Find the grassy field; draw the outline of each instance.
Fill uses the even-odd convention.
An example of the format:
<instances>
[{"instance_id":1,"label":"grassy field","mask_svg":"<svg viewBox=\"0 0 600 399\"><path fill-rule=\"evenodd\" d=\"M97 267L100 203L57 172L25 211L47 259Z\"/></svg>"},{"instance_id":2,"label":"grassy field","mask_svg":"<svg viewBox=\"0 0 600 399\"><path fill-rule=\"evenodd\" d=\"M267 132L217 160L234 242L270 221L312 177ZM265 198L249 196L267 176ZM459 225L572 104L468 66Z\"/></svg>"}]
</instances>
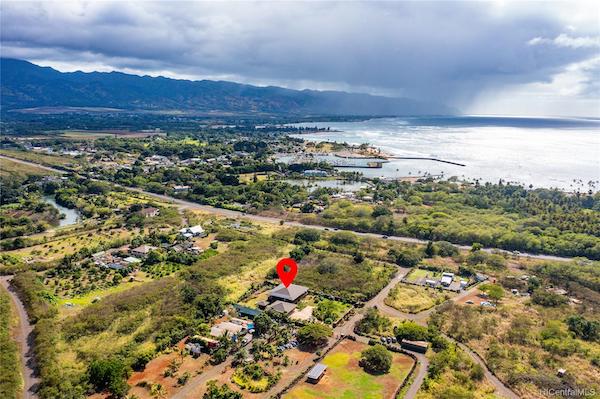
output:
<instances>
[{"instance_id":1,"label":"grassy field","mask_svg":"<svg viewBox=\"0 0 600 399\"><path fill-rule=\"evenodd\" d=\"M388 264L366 260L360 263L356 263L351 256L322 251L316 251L303 258L299 265L298 274L295 281L299 284L305 285L314 290L321 291L348 299L365 300L373 296L387 284L393 273L394 267Z\"/></svg>"},{"instance_id":2,"label":"grassy field","mask_svg":"<svg viewBox=\"0 0 600 399\"><path fill-rule=\"evenodd\" d=\"M81 161L72 157L65 155L57 155L43 154L34 152L14 150L2 149L0 151L0 155L4 155L18 159L46 165L51 166L61 166L76 165L81 163Z\"/></svg>"},{"instance_id":3,"label":"grassy field","mask_svg":"<svg viewBox=\"0 0 600 399\"><path fill-rule=\"evenodd\" d=\"M18 393L22 388L22 380L19 370L21 369L19 365L18 348L11 336L11 329L16 323L15 313L11 306L11 300L4 288L0 288L0 397L9 399L18 397Z\"/></svg>"},{"instance_id":4,"label":"grassy field","mask_svg":"<svg viewBox=\"0 0 600 399\"><path fill-rule=\"evenodd\" d=\"M264 173L259 173L244 173L239 175L239 179L240 183L247 183L245 184L252 183L254 180L255 175L257 180L258 181L264 181L268 179L269 175L270 174Z\"/></svg>"},{"instance_id":5,"label":"grassy field","mask_svg":"<svg viewBox=\"0 0 600 399\"><path fill-rule=\"evenodd\" d=\"M428 309L442 302L450 297L450 295L435 289L416 286L412 286L399 283L389 293L384 302L388 305L403 312L412 313L417 313Z\"/></svg>"},{"instance_id":6,"label":"grassy field","mask_svg":"<svg viewBox=\"0 0 600 399\"><path fill-rule=\"evenodd\" d=\"M56 174L56 173L33 166L22 164L9 159L0 159L0 176L6 177L8 176L20 178L26 178L27 176L36 175L43 176Z\"/></svg>"},{"instance_id":7,"label":"grassy field","mask_svg":"<svg viewBox=\"0 0 600 399\"><path fill-rule=\"evenodd\" d=\"M440 279L443 273L439 272L431 271L423 269L416 269L412 270L405 278L407 281L415 283L421 280L426 279Z\"/></svg>"},{"instance_id":8,"label":"grassy field","mask_svg":"<svg viewBox=\"0 0 600 399\"><path fill-rule=\"evenodd\" d=\"M124 229L114 229L109 231L87 231L65 237L62 237L52 241L16 250L5 252L23 259L29 259L33 261L49 262L61 259L66 255L75 253L84 247L88 247L93 248L102 243L118 239L128 239L134 232Z\"/></svg>"},{"instance_id":9,"label":"grassy field","mask_svg":"<svg viewBox=\"0 0 600 399\"><path fill-rule=\"evenodd\" d=\"M220 280L221 284L229 291L226 298L229 301L236 301L252 284L261 282L265 280L270 270L274 269L280 257L278 256L251 264L241 269L238 273L225 277ZM290 248L284 247L285 252Z\"/></svg>"},{"instance_id":10,"label":"grassy field","mask_svg":"<svg viewBox=\"0 0 600 399\"><path fill-rule=\"evenodd\" d=\"M143 284L143 283L151 280L147 279L141 279L140 277L136 277L136 281L128 282L124 282L118 285L102 289L93 290L83 295L76 296L71 298L62 298L58 300L59 312L60 317L65 317L73 315L82 309L91 304L98 298L103 298L111 294L121 292ZM68 302L73 305L73 307L65 306ZM141 272L137 274L142 274Z\"/></svg>"},{"instance_id":11,"label":"grassy field","mask_svg":"<svg viewBox=\"0 0 600 399\"><path fill-rule=\"evenodd\" d=\"M312 398L327 399L339 398L348 399L384 399L393 398L396 390L407 376L414 360L402 354L393 353L393 363L389 373L381 375L375 375L365 372L359 365L360 353L369 345L347 340L342 342L325 357L322 362L328 366L324 377L316 384L303 382L296 386L284 397L288 399L308 399Z\"/></svg>"}]
</instances>

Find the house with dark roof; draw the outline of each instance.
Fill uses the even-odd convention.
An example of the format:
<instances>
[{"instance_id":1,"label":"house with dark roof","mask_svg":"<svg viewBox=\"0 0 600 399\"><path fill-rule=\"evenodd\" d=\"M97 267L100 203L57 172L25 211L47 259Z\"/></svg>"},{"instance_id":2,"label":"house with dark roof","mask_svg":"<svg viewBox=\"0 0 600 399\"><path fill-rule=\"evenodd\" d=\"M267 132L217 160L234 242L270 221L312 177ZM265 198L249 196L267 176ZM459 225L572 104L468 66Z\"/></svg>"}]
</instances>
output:
<instances>
[{"instance_id":1,"label":"house with dark roof","mask_svg":"<svg viewBox=\"0 0 600 399\"><path fill-rule=\"evenodd\" d=\"M266 310L270 310L288 315L294 311L296 307L296 305L292 303L286 302L279 300L277 300L271 304L266 307Z\"/></svg>"},{"instance_id":2,"label":"house with dark roof","mask_svg":"<svg viewBox=\"0 0 600 399\"><path fill-rule=\"evenodd\" d=\"M131 250L131 254L137 257L139 257L143 258L148 255L148 253L152 251L157 249L158 248L150 245L145 245L145 244Z\"/></svg>"},{"instance_id":3,"label":"house with dark roof","mask_svg":"<svg viewBox=\"0 0 600 399\"><path fill-rule=\"evenodd\" d=\"M269 292L269 302L282 301L286 302L295 303L307 294L309 288L295 284L291 284L287 287L286 288L282 283Z\"/></svg>"},{"instance_id":4,"label":"house with dark roof","mask_svg":"<svg viewBox=\"0 0 600 399\"><path fill-rule=\"evenodd\" d=\"M241 316L245 316L250 318L254 318L256 316L261 313L261 311L257 309L250 308L239 304L234 304L233 306L238 314Z\"/></svg>"}]
</instances>

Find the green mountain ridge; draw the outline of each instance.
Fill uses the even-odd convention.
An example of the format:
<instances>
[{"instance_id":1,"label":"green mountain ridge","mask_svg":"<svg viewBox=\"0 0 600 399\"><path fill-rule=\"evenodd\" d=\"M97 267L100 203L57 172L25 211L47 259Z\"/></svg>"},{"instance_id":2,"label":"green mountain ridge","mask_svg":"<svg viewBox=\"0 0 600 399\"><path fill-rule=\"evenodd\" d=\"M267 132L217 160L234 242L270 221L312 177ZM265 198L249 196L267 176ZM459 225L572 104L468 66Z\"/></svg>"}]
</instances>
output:
<instances>
[{"instance_id":1,"label":"green mountain ridge","mask_svg":"<svg viewBox=\"0 0 600 399\"><path fill-rule=\"evenodd\" d=\"M365 115L384 116L421 115L454 115L459 111L441 104L418 101L406 98L397 98L333 91L295 90L272 86L262 87L223 81L200 80L196 81L133 75L120 72L75 72L63 73L49 67L42 67L23 60L1 58L1 75L0 98L2 111L43 107L99 107L146 111L175 110L202 112L220 112L308 115Z\"/></svg>"}]
</instances>

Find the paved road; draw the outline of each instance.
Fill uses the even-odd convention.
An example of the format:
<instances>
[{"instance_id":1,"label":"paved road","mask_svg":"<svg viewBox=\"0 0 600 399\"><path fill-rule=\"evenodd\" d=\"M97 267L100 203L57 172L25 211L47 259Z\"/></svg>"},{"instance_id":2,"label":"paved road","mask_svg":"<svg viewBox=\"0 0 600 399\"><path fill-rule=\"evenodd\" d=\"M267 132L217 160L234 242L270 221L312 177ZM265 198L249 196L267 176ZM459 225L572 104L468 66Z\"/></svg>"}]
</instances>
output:
<instances>
[{"instance_id":1,"label":"paved road","mask_svg":"<svg viewBox=\"0 0 600 399\"><path fill-rule=\"evenodd\" d=\"M246 218L253 221L279 224L281 219L272 217L248 214L242 212L213 207L175 198L170 196L153 193L137 188L124 186L110 182L116 186L128 190L144 194L177 205L182 209L193 209L233 218ZM425 244L429 241L413 238L414 237L386 236L381 234L353 232L360 236L378 238L386 237L391 240L399 241L408 243ZM519 257L524 257L544 260L559 261L567 261L572 260L572 258L538 254L520 253ZM65 174L65 171L45 166L35 163L1 155L0 159L9 159L16 162L50 171ZM317 225L307 225L296 222L286 222L285 225L299 227L308 227L321 230L332 229L328 227ZM498 251L507 253L511 252L492 248L483 248L485 252ZM468 250L472 247L463 245L456 245L463 250ZM100 180L91 178L91 180Z\"/></svg>"},{"instance_id":2,"label":"paved road","mask_svg":"<svg viewBox=\"0 0 600 399\"><path fill-rule=\"evenodd\" d=\"M376 306L384 315L412 320L425 326L427 317L436 309L436 306L424 311L415 314L405 313L398 310L385 304L384 301L390 291L407 273L411 269L400 269L396 275L384 289L369 302L365 308ZM485 376L495 388L496 393L504 398L513 399L518 399L517 395L494 375L490 371L484 361L473 351L465 345L448 336L444 336L449 340L454 342L470 356L473 361L479 364L483 367ZM423 381L426 374L429 362L425 356L419 353L413 352L416 355L419 363L419 368L411 385L405 394L404 399L410 399L414 398ZM471 294L477 288L475 284L468 290L462 291L450 300L456 301Z\"/></svg>"},{"instance_id":3,"label":"paved road","mask_svg":"<svg viewBox=\"0 0 600 399\"><path fill-rule=\"evenodd\" d=\"M429 361L427 357L423 354L415 352L411 352L417 357L417 366L414 377L409 387L404 394L403 399L414 399L416 396L427 374L429 365Z\"/></svg>"},{"instance_id":4,"label":"paved road","mask_svg":"<svg viewBox=\"0 0 600 399\"><path fill-rule=\"evenodd\" d=\"M20 352L22 373L24 382L23 399L34 399L38 397L35 392L39 383L35 370L35 360L33 356L33 328L30 323L24 306L16 293L9 283L12 276L0 276L0 283L8 292L15 306L19 320L19 325L17 330L16 339Z\"/></svg>"},{"instance_id":5,"label":"paved road","mask_svg":"<svg viewBox=\"0 0 600 399\"><path fill-rule=\"evenodd\" d=\"M519 399L519 397L508 387L493 374L492 374L483 360L480 356L465 345L447 336L444 336L448 339L454 342L466 353L470 356L472 360L483 367L484 372L485 376L492 384L495 388L495 393L505 398L512 399Z\"/></svg>"}]
</instances>

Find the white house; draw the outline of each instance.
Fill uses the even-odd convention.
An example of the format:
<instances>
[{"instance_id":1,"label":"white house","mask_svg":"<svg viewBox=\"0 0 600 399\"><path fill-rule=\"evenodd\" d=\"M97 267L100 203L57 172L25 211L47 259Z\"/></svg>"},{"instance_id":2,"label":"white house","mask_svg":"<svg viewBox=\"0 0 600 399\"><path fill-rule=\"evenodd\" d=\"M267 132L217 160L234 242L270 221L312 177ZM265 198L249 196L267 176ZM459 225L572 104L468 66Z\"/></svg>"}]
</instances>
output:
<instances>
[{"instance_id":1,"label":"white house","mask_svg":"<svg viewBox=\"0 0 600 399\"><path fill-rule=\"evenodd\" d=\"M197 226L186 227L179 230L179 233L188 238L193 236L194 237L203 237L207 235L207 234L201 225L195 225Z\"/></svg>"},{"instance_id":2,"label":"white house","mask_svg":"<svg viewBox=\"0 0 600 399\"><path fill-rule=\"evenodd\" d=\"M449 286L452 282L455 274L446 272L446 273L442 273L441 284L445 286Z\"/></svg>"}]
</instances>

